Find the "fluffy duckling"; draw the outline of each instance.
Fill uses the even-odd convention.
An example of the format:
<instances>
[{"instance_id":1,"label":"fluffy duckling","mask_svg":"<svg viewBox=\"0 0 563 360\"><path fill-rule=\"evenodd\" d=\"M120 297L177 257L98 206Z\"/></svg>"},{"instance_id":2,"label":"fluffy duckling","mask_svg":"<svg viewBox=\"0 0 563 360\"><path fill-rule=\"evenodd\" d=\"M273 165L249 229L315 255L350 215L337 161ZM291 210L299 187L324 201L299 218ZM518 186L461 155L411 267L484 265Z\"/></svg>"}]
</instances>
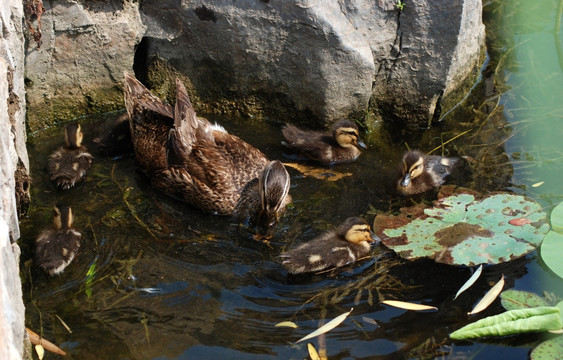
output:
<instances>
[{"instance_id":1,"label":"fluffy duckling","mask_svg":"<svg viewBox=\"0 0 563 360\"><path fill-rule=\"evenodd\" d=\"M54 207L54 229L47 229L42 232L36 240L36 246L35 259L39 266L52 276L62 273L67 266L72 262L81 244L82 237L80 232L72 228L73 218L72 209L68 206L58 205Z\"/></svg>"},{"instance_id":2,"label":"fluffy duckling","mask_svg":"<svg viewBox=\"0 0 563 360\"><path fill-rule=\"evenodd\" d=\"M401 174L396 183L396 188L399 193L403 195L412 195L422 193L438 187L444 183L447 176L451 174L453 169L459 164L460 158L431 155L425 155L416 149L405 153L403 157L400 170Z\"/></svg>"},{"instance_id":3,"label":"fluffy duckling","mask_svg":"<svg viewBox=\"0 0 563 360\"><path fill-rule=\"evenodd\" d=\"M373 241L369 224L363 219L356 217L350 217L343 222L336 230L329 231L310 241L302 244L292 249L281 255L283 260L282 264L289 272L294 274L314 272L336 267L340 267L354 263L355 261L368 253L370 249L370 242Z\"/></svg>"},{"instance_id":4,"label":"fluffy duckling","mask_svg":"<svg viewBox=\"0 0 563 360\"><path fill-rule=\"evenodd\" d=\"M93 157L82 144L83 134L79 123L74 122L69 124L65 128L65 135L66 147L62 147L55 151L49 156L47 169L49 174L49 179L55 182L58 187L64 190L74 187L76 183L84 179L93 162Z\"/></svg>"},{"instance_id":5,"label":"fluffy duckling","mask_svg":"<svg viewBox=\"0 0 563 360\"><path fill-rule=\"evenodd\" d=\"M137 161L150 178L154 187L175 198L197 207L206 212L222 215L234 215L239 219L247 217L260 228L268 228L274 225L279 215L291 201L289 193L290 176L280 161L270 161L262 152L235 136L227 133L225 129L202 118L197 117L183 84L177 79L176 103L174 109L165 104L133 77L125 74L125 100L129 118L133 143Z\"/></svg>"},{"instance_id":6,"label":"fluffy duckling","mask_svg":"<svg viewBox=\"0 0 563 360\"><path fill-rule=\"evenodd\" d=\"M355 161L361 153L360 148L366 148L366 146L359 138L359 131L357 125L353 122L347 119L341 119L331 127L331 133L322 132L307 130L303 130L291 124L286 124L282 129L282 133L286 140L289 147L296 151L298 155L320 163L324 165L331 165L341 163Z\"/></svg>"},{"instance_id":7,"label":"fluffy duckling","mask_svg":"<svg viewBox=\"0 0 563 360\"><path fill-rule=\"evenodd\" d=\"M133 149L130 131L128 114L124 113L115 119L112 124L108 127L97 137L92 141L97 145L97 149L106 156L121 156L128 153L132 153Z\"/></svg>"}]
</instances>

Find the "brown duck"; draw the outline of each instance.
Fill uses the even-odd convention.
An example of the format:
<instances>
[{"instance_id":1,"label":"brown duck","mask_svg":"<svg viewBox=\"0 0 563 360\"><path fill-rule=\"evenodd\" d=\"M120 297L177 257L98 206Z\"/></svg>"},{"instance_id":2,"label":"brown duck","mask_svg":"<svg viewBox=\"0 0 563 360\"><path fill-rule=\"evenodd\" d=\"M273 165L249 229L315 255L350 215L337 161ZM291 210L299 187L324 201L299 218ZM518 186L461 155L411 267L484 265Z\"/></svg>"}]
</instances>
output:
<instances>
[{"instance_id":1,"label":"brown duck","mask_svg":"<svg viewBox=\"0 0 563 360\"><path fill-rule=\"evenodd\" d=\"M366 149L366 145L359 139L359 131L357 125L353 122L347 119L341 119L332 126L330 133L301 129L291 124L286 124L282 129L282 133L286 140L287 146L296 152L298 156L327 165L349 162L356 160L361 153L360 147Z\"/></svg>"},{"instance_id":2,"label":"brown duck","mask_svg":"<svg viewBox=\"0 0 563 360\"><path fill-rule=\"evenodd\" d=\"M74 185L84 179L93 162L93 157L82 144L83 134L79 123L74 122L69 124L65 128L65 137L66 147L62 147L53 152L49 157L47 169L49 174L49 179L54 182L60 188L65 190L74 187Z\"/></svg>"},{"instance_id":3,"label":"brown duck","mask_svg":"<svg viewBox=\"0 0 563 360\"><path fill-rule=\"evenodd\" d=\"M53 220L54 228L42 231L36 240L35 259L37 264L51 276L57 275L63 272L68 265L72 262L81 244L82 237L80 232L72 228L73 220L72 209L68 206L58 205L54 207Z\"/></svg>"},{"instance_id":4,"label":"brown duck","mask_svg":"<svg viewBox=\"0 0 563 360\"><path fill-rule=\"evenodd\" d=\"M351 264L368 253L370 249L370 242L373 241L369 224L363 219L356 217L350 217L343 222L336 230L329 231L310 241L302 244L292 249L281 255L282 260L282 265L291 273L296 274L301 273L316 272L331 268L340 267Z\"/></svg>"},{"instance_id":5,"label":"brown duck","mask_svg":"<svg viewBox=\"0 0 563 360\"><path fill-rule=\"evenodd\" d=\"M399 193L403 195L412 195L422 193L438 187L444 183L446 179L458 165L461 159L456 157L446 157L434 155L425 155L421 152L416 150L406 152L403 156L400 171L400 176L396 183L396 188Z\"/></svg>"},{"instance_id":6,"label":"brown duck","mask_svg":"<svg viewBox=\"0 0 563 360\"><path fill-rule=\"evenodd\" d=\"M184 86L180 80L176 80L176 103L174 108L162 102L132 76L125 74L125 101L130 123L132 137L136 158L140 166L149 176L154 187L173 197L197 207L206 212L222 215L234 215L238 218L249 218L260 227L266 229L274 224L292 198L289 194L290 180L289 175L282 163L276 160L271 161L261 152L239 138L226 132L224 128L205 119L197 117Z\"/></svg>"}]
</instances>

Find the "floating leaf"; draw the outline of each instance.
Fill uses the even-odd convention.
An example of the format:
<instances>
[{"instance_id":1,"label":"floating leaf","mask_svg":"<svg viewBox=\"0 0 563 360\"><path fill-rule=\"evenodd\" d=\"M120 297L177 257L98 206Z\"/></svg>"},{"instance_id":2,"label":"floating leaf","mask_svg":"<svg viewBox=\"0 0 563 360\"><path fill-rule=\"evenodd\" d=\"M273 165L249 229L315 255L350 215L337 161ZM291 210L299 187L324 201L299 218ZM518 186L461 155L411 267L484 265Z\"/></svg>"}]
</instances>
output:
<instances>
[{"instance_id":1,"label":"floating leaf","mask_svg":"<svg viewBox=\"0 0 563 360\"><path fill-rule=\"evenodd\" d=\"M315 331L304 337L295 342L297 343L314 337L315 337L325 333L333 329L343 322L353 309L353 307L350 311L342 314L332 320L319 328Z\"/></svg>"},{"instance_id":2,"label":"floating leaf","mask_svg":"<svg viewBox=\"0 0 563 360\"><path fill-rule=\"evenodd\" d=\"M405 302L401 301L391 300L383 300L382 303L395 307L403 309L417 311L434 310L438 310L438 308L434 306L425 305L421 304Z\"/></svg>"},{"instance_id":3,"label":"floating leaf","mask_svg":"<svg viewBox=\"0 0 563 360\"><path fill-rule=\"evenodd\" d=\"M552 229L552 230L561 234L563 234L563 202L561 202L553 209L550 218Z\"/></svg>"},{"instance_id":4,"label":"floating leaf","mask_svg":"<svg viewBox=\"0 0 563 360\"><path fill-rule=\"evenodd\" d=\"M317 179L323 180L336 181L348 176L352 176L352 173L347 172L345 173L337 172L333 170L322 167L315 167L302 164L294 163L284 163L284 165L295 169L302 173L303 175L313 177Z\"/></svg>"},{"instance_id":5,"label":"floating leaf","mask_svg":"<svg viewBox=\"0 0 563 360\"><path fill-rule=\"evenodd\" d=\"M504 275L502 275L501 279L489 290L481 300L477 303L472 311L467 314L469 315L473 315L482 311L486 309L498 296L501 292L504 286L505 281L504 280Z\"/></svg>"},{"instance_id":6,"label":"floating leaf","mask_svg":"<svg viewBox=\"0 0 563 360\"><path fill-rule=\"evenodd\" d=\"M436 201L434 207L422 209L418 207L401 209L402 213L396 216L378 214L374 222L374 230L384 245L392 249L402 257L411 260L427 257L441 263L472 266L480 264L496 264L512 260L533 251L541 242L549 229L546 219L546 215L539 204L520 195L506 193L489 195L478 201L473 194L461 193ZM510 220L526 217L531 223L518 226L510 225Z\"/></svg>"},{"instance_id":7,"label":"floating leaf","mask_svg":"<svg viewBox=\"0 0 563 360\"><path fill-rule=\"evenodd\" d=\"M73 333L72 332L70 328L59 316L55 314L55 315L57 318L66 329L69 333Z\"/></svg>"},{"instance_id":8,"label":"floating leaf","mask_svg":"<svg viewBox=\"0 0 563 360\"><path fill-rule=\"evenodd\" d=\"M44 349L42 345L38 344L39 345L35 345L35 350L38 356L39 360L42 360L44 356Z\"/></svg>"},{"instance_id":9,"label":"floating leaf","mask_svg":"<svg viewBox=\"0 0 563 360\"><path fill-rule=\"evenodd\" d=\"M450 334L450 338L455 339L467 339L484 337L489 336L502 336L530 332L537 332L561 329L562 325L559 308L555 307L538 307L524 309L510 310L500 314L484 318L465 326Z\"/></svg>"},{"instance_id":10,"label":"floating leaf","mask_svg":"<svg viewBox=\"0 0 563 360\"><path fill-rule=\"evenodd\" d=\"M535 188L536 187L538 187L544 184L544 181L540 181L542 182L538 182L531 185L531 186Z\"/></svg>"},{"instance_id":11,"label":"floating leaf","mask_svg":"<svg viewBox=\"0 0 563 360\"><path fill-rule=\"evenodd\" d=\"M319 355L314 346L310 343L307 344L307 345L310 358L312 359L310 360L321 360L320 356Z\"/></svg>"},{"instance_id":12,"label":"floating leaf","mask_svg":"<svg viewBox=\"0 0 563 360\"><path fill-rule=\"evenodd\" d=\"M463 286L459 289L454 298L454 300L462 293L474 284L481 274L482 270L482 265L479 266L479 267L467 281Z\"/></svg>"},{"instance_id":13,"label":"floating leaf","mask_svg":"<svg viewBox=\"0 0 563 360\"><path fill-rule=\"evenodd\" d=\"M501 303L506 310L510 310L527 308L540 307L548 306L547 302L537 294L530 292L511 289L504 291L500 294L501 299Z\"/></svg>"},{"instance_id":14,"label":"floating leaf","mask_svg":"<svg viewBox=\"0 0 563 360\"><path fill-rule=\"evenodd\" d=\"M274 325L277 327L283 327L298 328L298 327L294 322L288 321L283 321L285 322L281 322Z\"/></svg>"},{"instance_id":15,"label":"floating leaf","mask_svg":"<svg viewBox=\"0 0 563 360\"><path fill-rule=\"evenodd\" d=\"M561 261L561 254L563 254L563 234L554 231L550 231L545 237L542 244L540 251L541 257L547 266L556 274L563 279L563 261Z\"/></svg>"},{"instance_id":16,"label":"floating leaf","mask_svg":"<svg viewBox=\"0 0 563 360\"><path fill-rule=\"evenodd\" d=\"M57 346L49 341L40 337L39 335L28 328L26 328L26 330L29 336L30 342L34 345L41 345L45 350L61 355L66 356L66 352L65 352Z\"/></svg>"},{"instance_id":17,"label":"floating leaf","mask_svg":"<svg viewBox=\"0 0 563 360\"><path fill-rule=\"evenodd\" d=\"M555 360L561 358L561 354L563 354L563 336L559 336L543 342L533 349L530 355L531 360L542 360L551 359Z\"/></svg>"}]
</instances>

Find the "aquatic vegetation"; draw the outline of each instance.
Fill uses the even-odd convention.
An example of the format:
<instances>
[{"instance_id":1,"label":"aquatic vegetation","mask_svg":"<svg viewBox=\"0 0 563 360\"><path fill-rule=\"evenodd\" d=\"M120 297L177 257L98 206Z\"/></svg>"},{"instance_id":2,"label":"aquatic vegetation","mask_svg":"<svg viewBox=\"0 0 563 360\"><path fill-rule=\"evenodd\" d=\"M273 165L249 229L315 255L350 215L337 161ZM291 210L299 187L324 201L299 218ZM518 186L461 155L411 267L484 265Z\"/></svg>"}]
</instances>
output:
<instances>
[{"instance_id":1,"label":"aquatic vegetation","mask_svg":"<svg viewBox=\"0 0 563 360\"><path fill-rule=\"evenodd\" d=\"M541 255L542 259L550 269L560 277L563 278L563 263L561 260L561 255L563 252L563 201L553 209L550 217L552 229L546 234L541 247Z\"/></svg>"},{"instance_id":2,"label":"aquatic vegetation","mask_svg":"<svg viewBox=\"0 0 563 360\"><path fill-rule=\"evenodd\" d=\"M505 193L494 194L478 199L474 194L460 193L438 200L433 208L426 208L421 205L405 209L398 215L378 215L374 222L374 230L381 238L384 245L392 249L402 257L411 260L427 257L442 263L458 265L496 264L506 262L520 257L532 251L539 246L549 227L546 221L546 215L539 204L520 195Z\"/></svg>"}]
</instances>

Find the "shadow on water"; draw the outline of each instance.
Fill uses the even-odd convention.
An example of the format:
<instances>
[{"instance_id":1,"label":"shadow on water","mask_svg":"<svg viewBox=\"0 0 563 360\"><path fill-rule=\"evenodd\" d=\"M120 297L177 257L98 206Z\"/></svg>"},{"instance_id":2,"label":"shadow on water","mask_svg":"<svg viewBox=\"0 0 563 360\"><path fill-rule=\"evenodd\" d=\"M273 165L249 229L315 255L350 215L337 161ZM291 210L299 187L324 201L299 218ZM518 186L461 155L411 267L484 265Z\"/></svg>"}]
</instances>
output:
<instances>
[{"instance_id":1,"label":"shadow on water","mask_svg":"<svg viewBox=\"0 0 563 360\"><path fill-rule=\"evenodd\" d=\"M499 52L494 43L480 80L464 103L431 129L398 143L367 138L369 147L356 162L337 166L327 170L353 174L336 181L314 179L289 167L294 202L283 217L269 246L253 240L251 230L227 217L208 215L154 191L145 177L136 171L133 157L108 158L97 152L92 140L106 123L120 114L108 114L80 119L86 134L85 144L96 158L87 180L76 189L60 192L48 180L45 169L48 154L63 143L62 127L49 129L29 137L29 150L33 183L32 205L27 218L21 220L22 273L27 325L68 351L71 359L191 359L195 358L302 359L307 355L306 344L294 342L318 327L320 323L355 308L347 320L323 338L310 340L318 348L324 342L330 359L358 358L383 359L450 357L463 358L527 358L529 350L539 341L541 335L452 344L447 334L472 320L465 314L503 273L507 281L505 287L541 292L547 288L537 279L548 277L551 285L561 283L545 270L535 253L503 265L487 266L477 284L453 302L453 295L472 273L470 269L425 261L405 262L380 245L375 245L369 257L342 271L310 276L288 277L279 264L278 255L291 246L311 239L350 216L363 216L371 223L376 213L396 212L401 206L434 199L436 192L413 198L396 196L392 189L395 170L406 147L469 158L474 175L462 180L463 185L484 192L510 189L533 197L548 209L561 200L561 190L544 193L530 186L528 166L536 166L542 159L527 150L519 120L511 117L516 111L507 75L514 64L506 49ZM58 202L71 205L76 216L75 225L84 235L79 255L60 277L50 278L31 263L33 241L43 228L51 226L51 207ZM272 158L284 158L279 121L210 117ZM440 311L429 313L408 312L381 304L381 299L397 299L435 305ZM503 307L497 302L475 319L501 312ZM300 328L274 327L282 321L294 321ZM63 327L59 317L73 330L71 334ZM499 67L504 68L504 76L499 76Z\"/></svg>"}]
</instances>

